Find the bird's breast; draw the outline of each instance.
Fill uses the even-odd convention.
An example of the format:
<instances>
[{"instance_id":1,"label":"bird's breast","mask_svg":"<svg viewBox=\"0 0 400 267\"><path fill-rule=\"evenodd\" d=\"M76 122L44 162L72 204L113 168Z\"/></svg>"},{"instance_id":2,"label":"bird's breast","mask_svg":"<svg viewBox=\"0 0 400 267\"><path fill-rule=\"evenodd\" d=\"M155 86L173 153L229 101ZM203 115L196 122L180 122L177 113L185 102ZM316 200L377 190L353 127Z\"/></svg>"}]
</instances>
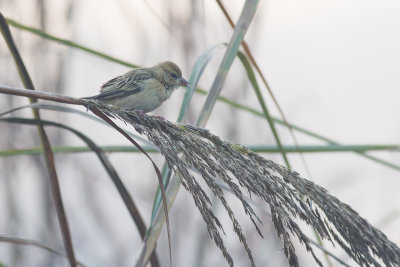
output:
<instances>
[{"instance_id":1,"label":"bird's breast","mask_svg":"<svg viewBox=\"0 0 400 267\"><path fill-rule=\"evenodd\" d=\"M120 107L131 108L131 109L140 110L144 112L149 112L155 109L160 106L163 102L167 100L171 94L158 82L152 79L144 82L141 85L142 90L141 91L131 95L111 100L107 103Z\"/></svg>"}]
</instances>

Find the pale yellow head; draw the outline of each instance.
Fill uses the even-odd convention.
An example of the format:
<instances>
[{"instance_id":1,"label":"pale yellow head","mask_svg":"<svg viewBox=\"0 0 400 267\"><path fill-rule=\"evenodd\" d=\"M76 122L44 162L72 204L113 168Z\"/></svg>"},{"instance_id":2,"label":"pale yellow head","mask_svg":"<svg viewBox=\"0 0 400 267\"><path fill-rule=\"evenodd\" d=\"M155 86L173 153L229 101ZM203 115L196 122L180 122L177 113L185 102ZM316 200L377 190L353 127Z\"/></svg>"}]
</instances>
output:
<instances>
[{"instance_id":1,"label":"pale yellow head","mask_svg":"<svg viewBox=\"0 0 400 267\"><path fill-rule=\"evenodd\" d=\"M182 77L182 73L179 67L174 63L169 61L165 61L151 68L154 76L159 81L164 85L167 90L174 90L180 86L188 86L189 84L187 80L186 80Z\"/></svg>"}]
</instances>

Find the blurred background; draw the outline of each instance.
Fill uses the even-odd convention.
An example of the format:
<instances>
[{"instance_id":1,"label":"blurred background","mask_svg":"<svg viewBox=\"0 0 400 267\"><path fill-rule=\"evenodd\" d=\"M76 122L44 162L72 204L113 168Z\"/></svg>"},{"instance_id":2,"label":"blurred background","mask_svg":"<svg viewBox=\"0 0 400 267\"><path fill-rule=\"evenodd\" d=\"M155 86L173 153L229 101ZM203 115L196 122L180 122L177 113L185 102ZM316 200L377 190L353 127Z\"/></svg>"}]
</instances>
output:
<instances>
[{"instance_id":1,"label":"blurred background","mask_svg":"<svg viewBox=\"0 0 400 267\"><path fill-rule=\"evenodd\" d=\"M270 0L261 1L245 39L271 87L289 122L346 145L400 144L400 92L399 83L400 61L400 3L396 1L362 1ZM141 66L152 66L164 60L174 61L181 67L184 77L189 78L195 61L207 47L230 40L233 30L215 1L107 0L0 0L0 11L7 18ZM55 160L77 259L88 266L132 266L138 257L142 241L117 191L95 155L90 153L57 153ZM399 168L386 166L351 152L303 153L306 165L298 153L288 154L292 168L307 178L324 187L332 194L355 209L363 217L386 234L390 240L400 246L400 199L398 195L400 184ZM1 156L0 165L0 235L30 239L63 251L63 244L42 155ZM101 83L126 72L129 68L67 46L61 45L12 26L12 34L37 90L79 97L97 94ZM205 225L190 195L182 188L170 213L173 261L175 266L227 266L226 261L207 233ZM247 145L275 145L274 140L266 120L218 101L206 128L226 140ZM110 158L138 206L146 224L150 221L152 204L158 182L150 162L140 153L109 153ZM264 239L259 236L238 204L237 212L257 266L289 266L268 215L259 211ZM0 262L6 266L69 266L66 259L35 247L0 242ZM80 130L100 145L130 145L123 137L112 129L77 115L42 110L43 118L60 122ZM261 109L241 63L235 59L222 91L223 96L257 110ZM0 122L0 151L33 148L40 146L36 127ZM237 266L250 266L245 252L234 233L226 212L215 201L214 210L224 225L226 245ZM14 62L3 39L0 43L0 84L16 87L22 87ZM176 121L185 90L179 89L163 106L152 113ZM79 139L63 130L46 127L53 146L85 146ZM213 59L200 80L199 88L209 90L223 56L222 49ZM26 98L0 95L0 112L29 103ZM162 266L169 266L167 236L164 228L156 250ZM383 150L369 153L400 167L400 151ZM205 100L203 95L195 94L190 107L188 123L195 121ZM236 23L245 1L223 1ZM298 243L297 250L302 266L316 265L309 253ZM310 136L296 132L299 145L321 145L325 143ZM283 145L294 145L287 128L277 126ZM352 267L357 265L340 249L326 246ZM273 115L279 118L279 113L263 86L263 94ZM263 153L262 157L285 164L279 153ZM20 117L31 117L31 110L25 109L11 114ZM152 152L152 157L161 169L164 157ZM319 249L314 248L321 261L326 262ZM332 258L332 266L340 266ZM228 197L234 204L236 199Z\"/></svg>"}]
</instances>

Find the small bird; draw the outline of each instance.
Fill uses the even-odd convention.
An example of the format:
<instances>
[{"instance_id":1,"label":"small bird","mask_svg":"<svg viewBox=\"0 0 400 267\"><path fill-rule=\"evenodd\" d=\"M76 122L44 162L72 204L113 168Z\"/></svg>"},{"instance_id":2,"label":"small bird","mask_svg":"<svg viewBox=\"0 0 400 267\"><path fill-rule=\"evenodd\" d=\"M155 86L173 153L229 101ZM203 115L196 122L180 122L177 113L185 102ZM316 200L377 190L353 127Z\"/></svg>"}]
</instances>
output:
<instances>
[{"instance_id":1,"label":"small bird","mask_svg":"<svg viewBox=\"0 0 400 267\"><path fill-rule=\"evenodd\" d=\"M86 97L83 99L96 100L118 107L128 108L145 113L152 111L160 106L165 101L169 99L174 90L181 86L188 86L189 82L182 77L182 73L179 67L174 62L166 61L149 68L140 68L134 69L120 76L118 76L110 80L101 86L100 94L90 97Z\"/></svg>"}]
</instances>

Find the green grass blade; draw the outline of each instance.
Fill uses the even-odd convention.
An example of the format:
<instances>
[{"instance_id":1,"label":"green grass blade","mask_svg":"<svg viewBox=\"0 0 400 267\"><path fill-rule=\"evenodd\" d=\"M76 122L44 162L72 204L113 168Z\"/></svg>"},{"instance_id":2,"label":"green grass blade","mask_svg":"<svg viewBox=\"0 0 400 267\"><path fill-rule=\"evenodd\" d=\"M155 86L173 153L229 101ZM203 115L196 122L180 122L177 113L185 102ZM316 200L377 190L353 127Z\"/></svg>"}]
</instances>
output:
<instances>
[{"instance_id":1,"label":"green grass blade","mask_svg":"<svg viewBox=\"0 0 400 267\"><path fill-rule=\"evenodd\" d=\"M154 221L155 218L161 204L162 197L161 194L160 186L157 186L155 197L154 197L152 209L150 223L150 227L153 225ZM162 176L165 189L166 188L168 188L169 182L171 175L170 169L168 167L166 163L164 163L162 171ZM150 229L149 227L148 231Z\"/></svg>"},{"instance_id":2,"label":"green grass blade","mask_svg":"<svg viewBox=\"0 0 400 267\"><path fill-rule=\"evenodd\" d=\"M190 85L187 89L184 98L180 111L177 122L183 122L185 116L191 100L200 79L205 69L209 62L213 57L217 51L226 46L225 44L218 44L205 49L196 61L193 67L190 79L189 81Z\"/></svg>"},{"instance_id":3,"label":"green grass blade","mask_svg":"<svg viewBox=\"0 0 400 267\"><path fill-rule=\"evenodd\" d=\"M5 236L1 235L0 238L0 242L3 242L17 245L30 246L36 247L47 251L56 255L58 255L67 258L67 255L63 252L53 248L49 247L38 242L26 239L14 237ZM82 262L77 261L78 266L80 266L84 267L85 266ZM2 265L0 261L0 267L4 266L5 267L6 267L6 265Z\"/></svg>"},{"instance_id":4,"label":"green grass blade","mask_svg":"<svg viewBox=\"0 0 400 267\"><path fill-rule=\"evenodd\" d=\"M196 125L200 126L204 126L208 120L210 116L216 101L221 91L227 74L229 70L238 51L240 45L254 16L257 9L258 0L249 0L246 1L230 41L227 50L221 63L215 79L212 85L209 93L200 115L197 121Z\"/></svg>"},{"instance_id":5,"label":"green grass blade","mask_svg":"<svg viewBox=\"0 0 400 267\"><path fill-rule=\"evenodd\" d=\"M26 155L38 155L43 154L43 149L40 147L32 147L34 148L18 149L0 150L0 157L6 157ZM91 149L85 146L52 146L52 150L54 154L69 153L82 153L93 152ZM140 150L135 147L129 146L122 146L116 145L114 146L100 146L102 151L108 153L140 153ZM159 151L151 147L141 146L148 153L159 153Z\"/></svg>"},{"instance_id":6,"label":"green grass blade","mask_svg":"<svg viewBox=\"0 0 400 267\"><path fill-rule=\"evenodd\" d=\"M40 36L44 38L58 43L64 45L78 49L83 51L100 57L106 60L120 64L131 68L135 68L139 67L138 65L113 57L99 51L92 49L86 47L75 42L65 39L63 39L47 33L39 29L25 25L16 21L12 19L6 18L7 23L10 25L21 30L27 31L36 35Z\"/></svg>"},{"instance_id":7,"label":"green grass blade","mask_svg":"<svg viewBox=\"0 0 400 267\"><path fill-rule=\"evenodd\" d=\"M287 153L297 153L300 151L303 153L321 153L344 152L360 152L377 151L400 152L400 144L370 144L366 145L305 145L298 147L292 145L282 146L283 150ZM38 155L43 154L43 149L40 147L34 147L32 148L20 149L0 150L0 157L5 157L25 155ZM101 150L108 153L138 153L141 151L135 147L120 145L111 145L107 146L100 146ZM92 150L85 146L52 146L53 153L81 153L92 152ZM248 145L247 148L256 153L281 153L281 149L277 146L271 145ZM159 151L151 147L141 146L148 153L158 153Z\"/></svg>"},{"instance_id":8,"label":"green grass blade","mask_svg":"<svg viewBox=\"0 0 400 267\"><path fill-rule=\"evenodd\" d=\"M280 149L280 151L287 166L290 170L290 164L285 152L282 147L282 143L281 142L273 120L271 116L264 100L257 82L256 77L250 64L245 55L239 51L238 52L238 56L243 65L245 69L250 82L255 92L266 119L273 134L275 141Z\"/></svg>"},{"instance_id":9,"label":"green grass blade","mask_svg":"<svg viewBox=\"0 0 400 267\"><path fill-rule=\"evenodd\" d=\"M31 108L48 110L76 114L92 120L95 121L112 128L110 125L100 118L89 113L78 110L65 105L49 104L37 103L33 103L33 104L21 106L4 111L0 113L0 117L16 111L21 110L27 108ZM152 150L157 149L157 147L146 139L138 135L126 130L127 133L136 140L138 140L145 144L147 147L152 148Z\"/></svg>"}]
</instances>

